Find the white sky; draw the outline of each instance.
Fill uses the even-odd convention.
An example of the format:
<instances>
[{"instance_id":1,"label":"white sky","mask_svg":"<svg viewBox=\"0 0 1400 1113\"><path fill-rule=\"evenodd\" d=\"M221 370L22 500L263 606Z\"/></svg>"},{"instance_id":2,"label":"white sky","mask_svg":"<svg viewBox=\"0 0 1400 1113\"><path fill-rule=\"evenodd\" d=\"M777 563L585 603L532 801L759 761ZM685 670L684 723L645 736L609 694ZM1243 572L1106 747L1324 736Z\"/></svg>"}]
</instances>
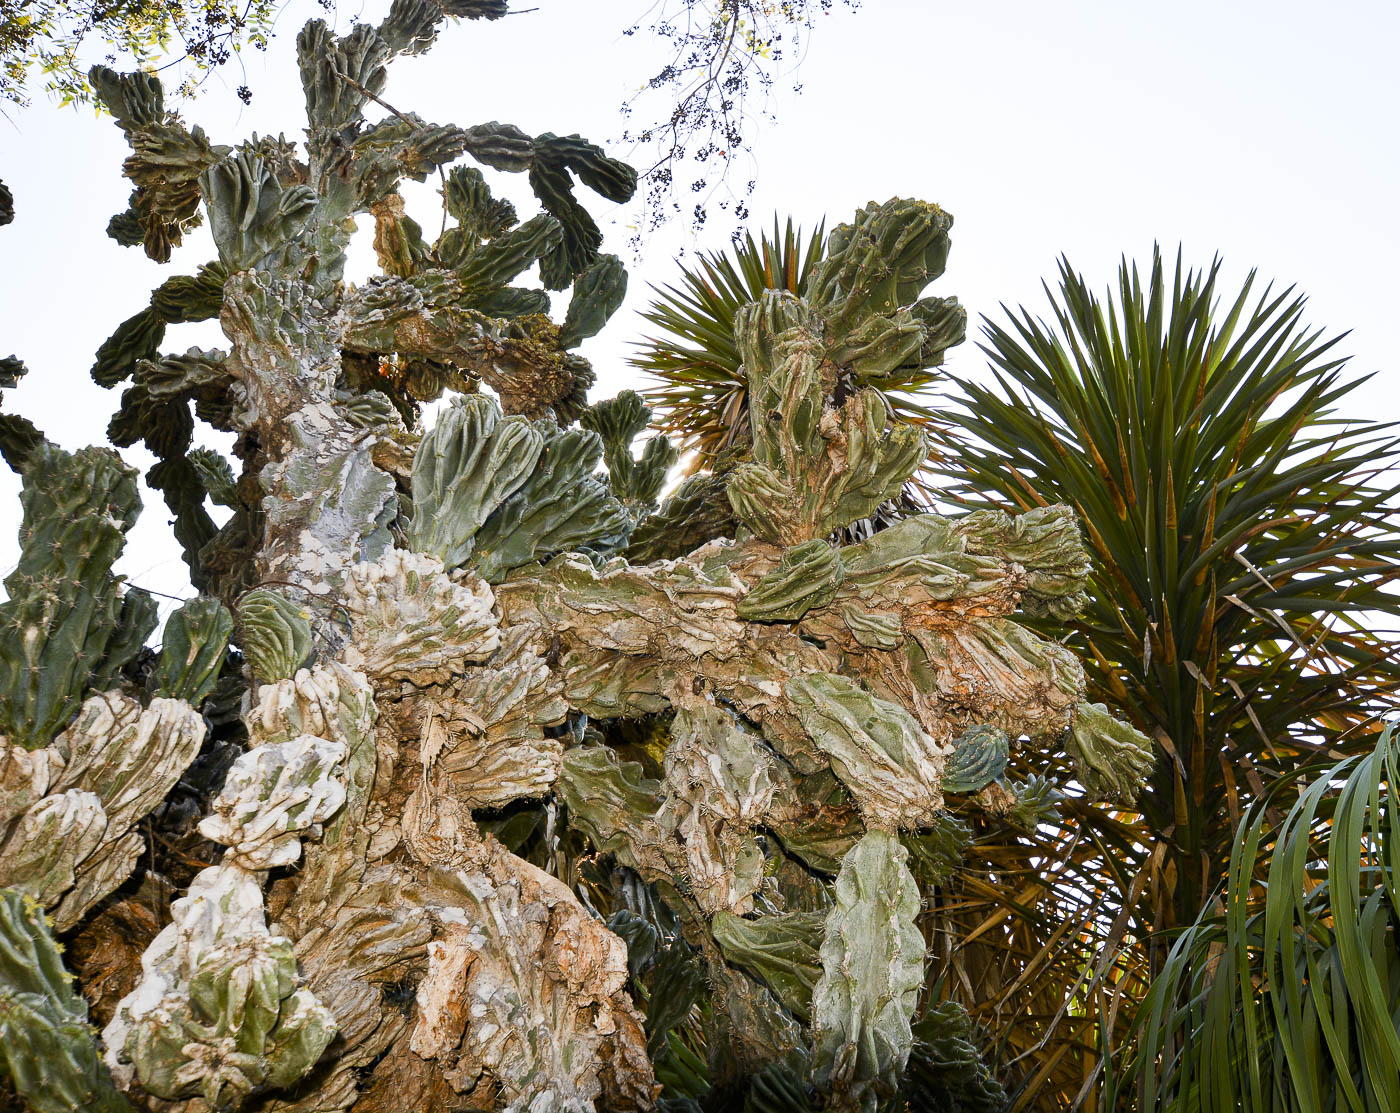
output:
<instances>
[{"instance_id":1,"label":"white sky","mask_svg":"<svg viewBox=\"0 0 1400 1113\"><path fill-rule=\"evenodd\" d=\"M1356 374L1380 372L1352 398L1354 415L1388 420L1400 414L1393 372L1400 220L1397 215L1400 4L1201 1L926 3L867 0L857 14L840 9L820 20L799 73L805 92L774 97L778 122L756 131L753 164L734 176L759 182L749 204L758 225L789 214L810 226L825 215L834 224L865 202L901 195L936 201L956 217L948 272L929 292L959 295L974 322L1003 303L1044 310L1040 281L1053 275L1061 251L1100 288L1112 281L1120 255L1148 260L1154 240L1199 266L1222 254L1228 294L1248 270L1309 293L1308 321L1332 333L1353 330L1343 344ZM215 253L202 228L163 268L104 236L108 218L125 207L130 185L119 173L127 148L116 126L85 111L55 109L37 96L32 107L0 121L0 176L16 195L17 221L0 230L0 356L14 352L27 362L31 375L3 401L67 448L100 442L119 395L96 388L87 374L96 348L168 276L192 271ZM528 0L539 9L499 21L449 26L428 56L395 62L385 98L432 121L465 125L494 119L605 143L624 129L618 106L657 66L657 45L620 34L647 0ZM227 66L183 112L216 142L234 143L255 131L300 138L302 103L293 56L295 31L317 6L294 0L267 55L249 53L246 76ZM651 238L639 265L627 255L627 226L639 220L639 207L615 207L581 188L580 195L632 270L629 299L600 337L584 346L600 377L595 399L640 383L623 361L651 284L676 280L676 252L697 247L682 220ZM120 569L143 587L182 596L190 591L159 495L150 493ZM19 481L0 468L0 570L14 564ZM216 325L172 326L164 350L222 344ZM524 178L487 171L491 186L533 213ZM970 340L949 361L953 371L976 375L985 361ZM379 19L388 3L343 4L338 20ZM435 199L426 185L408 203L430 229ZM721 247L728 225L718 218L700 247ZM362 246L351 277L369 273L373 256ZM255 92L246 109L232 93L244 80ZM124 455L144 471L150 458L131 450Z\"/></svg>"}]
</instances>

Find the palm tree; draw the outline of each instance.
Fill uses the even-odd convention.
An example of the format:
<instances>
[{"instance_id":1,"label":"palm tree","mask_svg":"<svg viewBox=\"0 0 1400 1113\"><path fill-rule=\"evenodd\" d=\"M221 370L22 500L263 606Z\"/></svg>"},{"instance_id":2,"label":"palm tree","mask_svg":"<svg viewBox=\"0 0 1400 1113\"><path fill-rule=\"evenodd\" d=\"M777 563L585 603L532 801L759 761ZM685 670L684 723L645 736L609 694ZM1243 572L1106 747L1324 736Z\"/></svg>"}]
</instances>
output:
<instances>
[{"instance_id":1,"label":"palm tree","mask_svg":"<svg viewBox=\"0 0 1400 1113\"><path fill-rule=\"evenodd\" d=\"M1239 817L1270 785L1374 732L1376 711L1394 704L1400 669L1381 625L1400 610L1390 586L1400 572L1394 439L1384 424L1342 420L1336 407L1355 387L1329 341L1300 324L1305 301L1289 290L1252 299L1253 274L1222 314L1217 303L1218 261L1202 273L1176 267L1170 285L1158 252L1146 282L1124 261L1117 294L1100 301L1064 260L1050 323L1025 313L984 327L995 384L954 380L961 393L948 417L964 447L934 469L952 483L943 494L967 509L994 506L1015 511L1060 501L1076 508L1096 561L1087 604L1069 640L1086 665L1091 693L1155 740L1158 764L1136 805L1110 807L1087 799L1058 760L1024 748L1020 769L1064 785L1067 799L1029 832L989 826L974 845L974 859L942 896L958 995L1001 1040L1003 1065L1022 1080L1021 1108L1062 1108L1093 1090L1102 1043L1120 1040L1132 1011L1129 1003L1168 956L1161 931L1194 922L1226 877Z\"/></svg>"}]
</instances>

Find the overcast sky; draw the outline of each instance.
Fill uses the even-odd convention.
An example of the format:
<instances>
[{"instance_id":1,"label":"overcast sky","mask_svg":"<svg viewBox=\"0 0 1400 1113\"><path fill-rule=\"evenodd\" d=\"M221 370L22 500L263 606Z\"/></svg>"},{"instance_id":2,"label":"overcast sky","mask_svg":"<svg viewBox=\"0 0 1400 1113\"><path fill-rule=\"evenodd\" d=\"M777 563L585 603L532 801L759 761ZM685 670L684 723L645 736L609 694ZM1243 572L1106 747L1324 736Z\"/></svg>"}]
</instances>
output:
<instances>
[{"instance_id":1,"label":"overcast sky","mask_svg":"<svg viewBox=\"0 0 1400 1113\"><path fill-rule=\"evenodd\" d=\"M1249 270L1310 295L1308 321L1333 333L1352 330L1343 345L1355 374L1378 372L1353 399L1357 417L1400 417L1394 374L1400 219L1397 215L1400 6L1394 3L1272 3L966 2L957 4L867 0L859 13L839 9L820 20L800 69L801 96L778 90L771 104L778 121L755 129L753 160L736 177L758 181L749 205L758 223L789 214L808 225L896 195L936 201L956 217L948 272L929 292L958 295L975 321L1004 304L1043 309L1041 286L1062 251L1099 288L1112 280L1120 255L1147 260L1155 240L1198 266L1223 256L1228 294ZM23 357L31 375L3 400L68 449L101 442L118 394L97 388L87 375L96 347L170 274L189 273L215 253L202 229L163 268L104 236L108 218L125 207L130 185L119 173L127 146L111 119L49 105L36 95L34 105L0 122L0 176L15 193L17 220L0 232L0 353ZM395 62L384 96L397 107L441 123L513 122L529 132L578 133L605 144L624 129L618 108L662 58L654 43L620 33L645 10L644 0L520 0L535 9L500 21L449 26L427 56ZM216 75L183 114L220 143L278 131L299 139L304 116L293 56L295 31L317 6L292 0L271 50ZM651 237L639 262L628 256L627 238L641 211L580 191L615 251L632 267L630 297L602 335L584 348L600 375L594 398L640 383L623 363L651 284L675 281L678 251L723 246L723 223L697 243L681 221ZM151 496L120 569L141 586L181 596L190 590L158 494ZM14 564L18 481L0 468L0 569ZM221 344L216 325L172 326L164 350ZM523 179L487 171L492 187L534 212ZM949 361L956 372L975 375L985 362L971 341ZM380 18L387 4L341 5L337 23ZM408 199L428 227L436 200L425 186ZM352 262L352 278L370 273L373 256L364 242ZM255 93L247 108L232 93L245 81ZM131 450L125 457L144 470L150 458Z\"/></svg>"}]
</instances>

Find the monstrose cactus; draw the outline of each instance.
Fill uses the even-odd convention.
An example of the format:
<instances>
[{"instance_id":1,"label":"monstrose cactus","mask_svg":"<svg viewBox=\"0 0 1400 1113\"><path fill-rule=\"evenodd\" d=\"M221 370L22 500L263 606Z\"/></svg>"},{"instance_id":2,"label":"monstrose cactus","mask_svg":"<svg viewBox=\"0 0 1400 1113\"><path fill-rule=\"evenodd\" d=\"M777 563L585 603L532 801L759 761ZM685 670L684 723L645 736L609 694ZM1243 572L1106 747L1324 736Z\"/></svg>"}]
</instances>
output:
<instances>
[{"instance_id":1,"label":"monstrose cactus","mask_svg":"<svg viewBox=\"0 0 1400 1113\"><path fill-rule=\"evenodd\" d=\"M497 19L506 6L482 0L396 0L386 21L338 36L316 20L297 39L308 116L304 147L270 136L221 147L168 111L156 78L95 70L92 82L131 144L132 202L110 234L163 260L203 209L219 254L192 276L171 279L99 351L94 377L125 388L110 433L118 446L144 442L199 591L165 626L159 653L142 648L156 621L151 600L110 573L138 505L133 474L107 449L65 454L33 434L9 458L25 470L23 553L0 609L0 1018L11 1085L37 1110L71 1107L332 1113L469 1108L535 1113L701 1108L879 1110L925 1080L961 1072L986 1103L999 1100L960 1011L927 996L919 862L955 863L963 831L948 807L1035 811L1054 786L1010 782L1007 759L1017 745L1065 747L1088 790L1131 797L1148 764L1147 741L1084 700L1084 671L1068 650L1017 623L1017 610L1067 619L1081 603L1088 562L1071 512L913 514L854 532L920 468L928 449L917 426L894 423L874 383L947 347L920 294L948 256L948 215L918 200L871 204L835 230L803 296L772 290L740 310L734 330L751 401L745 452L661 500L674 449L655 435L633 452L651 414L634 393L589 406L590 365L574 351L620 304L626 276L574 191L575 182L617 202L635 189L633 172L578 136L530 135L508 124L437 125L394 111L371 123L392 57L427 50L446 16ZM442 172L444 232L431 242L405 210L398 183ZM356 287L343 280L345 250L358 213L372 214L382 275ZM228 349L161 354L167 324L218 317ZM464 156L491 170L526 174L544 210L522 222ZM192 445L196 419L235 434L236 464ZM59 967L51 932L61 935L102 1036ZM570 289L561 325L549 319L550 291ZM420 406L453 393L426 432ZM512 284L536 266L545 290Z\"/></svg>"}]
</instances>

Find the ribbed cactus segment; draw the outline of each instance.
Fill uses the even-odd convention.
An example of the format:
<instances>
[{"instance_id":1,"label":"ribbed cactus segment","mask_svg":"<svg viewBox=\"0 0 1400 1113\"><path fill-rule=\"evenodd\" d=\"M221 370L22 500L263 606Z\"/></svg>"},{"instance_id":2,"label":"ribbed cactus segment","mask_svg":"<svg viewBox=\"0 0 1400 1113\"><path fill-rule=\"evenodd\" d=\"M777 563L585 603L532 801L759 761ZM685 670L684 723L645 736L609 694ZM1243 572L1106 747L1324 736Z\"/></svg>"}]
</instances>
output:
<instances>
[{"instance_id":1,"label":"ribbed cactus segment","mask_svg":"<svg viewBox=\"0 0 1400 1113\"><path fill-rule=\"evenodd\" d=\"M4 582L10 598L0 605L0 732L28 750L43 746L73 716L94 673L110 676L136 652L149 629L137 631L138 620L152 616L137 611L137 600L126 609L110 571L140 510L135 473L108 451L88 448L72 455L47 443L36 448L24 475L19 562Z\"/></svg>"},{"instance_id":2,"label":"ribbed cactus segment","mask_svg":"<svg viewBox=\"0 0 1400 1113\"><path fill-rule=\"evenodd\" d=\"M106 827L105 816L100 800L93 793L74 789L45 796L10 824L0 858L0 880L15 886L46 906L53 906L74 884L77 867L96 853Z\"/></svg>"},{"instance_id":3,"label":"ribbed cactus segment","mask_svg":"<svg viewBox=\"0 0 1400 1113\"><path fill-rule=\"evenodd\" d=\"M977 511L957 520L956 527L970 553L991 555L1020 564L1026 571L1026 584L1022 592L1021 608L1032 616L1065 619L1076 616L1086 603L1085 586L1093 567L1074 510L1061 504L1034 508L1014 516L998 511Z\"/></svg>"},{"instance_id":4,"label":"ribbed cactus segment","mask_svg":"<svg viewBox=\"0 0 1400 1113\"><path fill-rule=\"evenodd\" d=\"M170 616L164 629L160 654L152 680L157 695L181 700L198 707L212 691L225 658L229 640L233 631L233 618L219 600L200 595L188 601Z\"/></svg>"},{"instance_id":5,"label":"ribbed cactus segment","mask_svg":"<svg viewBox=\"0 0 1400 1113\"><path fill-rule=\"evenodd\" d=\"M226 149L212 147L199 127L186 129L175 114L165 112L160 81L151 73L119 74L99 65L91 70L88 77L100 101L109 108L133 150L123 167L124 173L136 185L128 210L109 223L108 233L127 246L143 243L147 256L160 262L169 261L171 250L197 222L201 197L197 181L202 170L218 160Z\"/></svg>"},{"instance_id":6,"label":"ribbed cactus segment","mask_svg":"<svg viewBox=\"0 0 1400 1113\"><path fill-rule=\"evenodd\" d=\"M775 798L791 797L791 780L772 752L727 709L703 704L678 711L672 724L672 740L664 758L663 801L655 819L665 839L662 855L679 866L704 913L726 910L744 915L753 909L753 896L762 884L765 857L754 836L757 826L766 819Z\"/></svg>"},{"instance_id":7,"label":"ribbed cactus segment","mask_svg":"<svg viewBox=\"0 0 1400 1113\"><path fill-rule=\"evenodd\" d=\"M582 183L612 201L620 203L630 198L636 189L636 171L625 163L608 157L601 148L575 135L561 137L546 133L536 137L529 172L530 185L545 209L560 221L564 232L562 243L541 261L541 278L547 289L562 289L594 263L603 237L592 217L573 195L571 172Z\"/></svg>"},{"instance_id":8,"label":"ribbed cactus segment","mask_svg":"<svg viewBox=\"0 0 1400 1113\"><path fill-rule=\"evenodd\" d=\"M468 251L503 234L517 223L516 210L510 202L493 196L481 172L474 167L456 166L449 173L443 190L444 204L450 217L456 222L456 227L447 229L435 247L438 256L448 267L455 267Z\"/></svg>"},{"instance_id":9,"label":"ribbed cactus segment","mask_svg":"<svg viewBox=\"0 0 1400 1113\"><path fill-rule=\"evenodd\" d=\"M112 387L131 377L139 361L154 359L165 334L166 322L151 307L142 310L121 324L109 339L99 347L91 374L98 386Z\"/></svg>"},{"instance_id":10,"label":"ribbed cactus segment","mask_svg":"<svg viewBox=\"0 0 1400 1113\"><path fill-rule=\"evenodd\" d=\"M211 814L199 823L199 832L207 838L230 847L230 860L253 872L291 864L301 856L301 836L321 834L320 824L335 814L345 802L342 764L348 751L344 743L303 734L289 741L262 745L241 755L234 763L217 798L211 803Z\"/></svg>"},{"instance_id":11,"label":"ribbed cactus segment","mask_svg":"<svg viewBox=\"0 0 1400 1113\"><path fill-rule=\"evenodd\" d=\"M806 293L810 304L825 318L833 361L873 374L900 366L914 356L922 345L923 331L911 320L901 320L900 308L912 304L925 287L944 272L950 245L951 216L932 203L896 199L858 211L852 224L837 225L828 236L826 255L813 275Z\"/></svg>"},{"instance_id":12,"label":"ribbed cactus segment","mask_svg":"<svg viewBox=\"0 0 1400 1113\"><path fill-rule=\"evenodd\" d=\"M158 317L168 323L196 322L217 317L222 300L223 287L229 273L217 261L200 265L194 276L175 276L165 281L152 293L151 308Z\"/></svg>"},{"instance_id":13,"label":"ribbed cactus segment","mask_svg":"<svg viewBox=\"0 0 1400 1113\"><path fill-rule=\"evenodd\" d=\"M467 298L482 298L502 288L536 261L557 247L563 236L561 226L553 217L541 214L471 251L456 265L456 275Z\"/></svg>"},{"instance_id":14,"label":"ribbed cactus segment","mask_svg":"<svg viewBox=\"0 0 1400 1113\"><path fill-rule=\"evenodd\" d=\"M475 125L466 130L468 152L478 161L493 168L509 172L522 172L530 169L535 151L535 141L516 126L493 121Z\"/></svg>"},{"instance_id":15,"label":"ribbed cactus segment","mask_svg":"<svg viewBox=\"0 0 1400 1113\"><path fill-rule=\"evenodd\" d=\"M765 574L746 595L736 608L739 616L751 621L768 622L795 622L814 607L823 606L833 599L844 578L844 568L837 550L824 540L815 539L784 551L777 568Z\"/></svg>"},{"instance_id":16,"label":"ribbed cactus segment","mask_svg":"<svg viewBox=\"0 0 1400 1113\"><path fill-rule=\"evenodd\" d=\"M631 519L623 505L593 473L602 455L602 442L595 432L577 429L560 430L551 421L536 422L543 446L532 473L491 513L475 536L471 567L489 583L496 583L510 570L562 551L584 549L607 553L624 545L631 531Z\"/></svg>"},{"instance_id":17,"label":"ribbed cactus segment","mask_svg":"<svg viewBox=\"0 0 1400 1113\"><path fill-rule=\"evenodd\" d=\"M605 254L600 256L574 281L572 294L561 329L560 342L563 347L572 348L598 333L621 305L627 292L627 271L619 258Z\"/></svg>"},{"instance_id":18,"label":"ribbed cactus segment","mask_svg":"<svg viewBox=\"0 0 1400 1113\"><path fill-rule=\"evenodd\" d=\"M391 55L390 45L369 24L359 24L347 35L337 37L321 19L307 22L297 37L297 54L306 104L308 122L313 133L320 129L333 131L353 125L370 99L361 89L375 96L382 92L387 78L387 63Z\"/></svg>"},{"instance_id":19,"label":"ribbed cactus segment","mask_svg":"<svg viewBox=\"0 0 1400 1113\"><path fill-rule=\"evenodd\" d=\"M189 451L187 459L210 501L230 509L238 509L237 480L228 461L217 451L205 448Z\"/></svg>"},{"instance_id":20,"label":"ribbed cactus segment","mask_svg":"<svg viewBox=\"0 0 1400 1113\"><path fill-rule=\"evenodd\" d=\"M635 870L646 855L638 856L636 851L646 840L637 832L644 821L655 814L659 801L660 784L644 776L640 765L635 762L621 762L612 750L604 746L586 746L568 750L564 756L559 783L561 795L579 825L599 852L617 854L620 860Z\"/></svg>"},{"instance_id":21,"label":"ribbed cactus segment","mask_svg":"<svg viewBox=\"0 0 1400 1113\"><path fill-rule=\"evenodd\" d=\"M937 744L906 709L863 691L857 684L841 676L817 673L787 681L786 692L798 709L802 724L817 746L830 757L833 768L858 804L867 823L891 827L916 827L930 823L942 807L941 784L947 758L945 749Z\"/></svg>"},{"instance_id":22,"label":"ribbed cactus segment","mask_svg":"<svg viewBox=\"0 0 1400 1113\"><path fill-rule=\"evenodd\" d=\"M827 916L821 951L822 974L813 991L815 1039L812 1073L819 1091L831 1094L825 1109L874 1113L881 1102L893 1096L913 1043L911 1024L923 978L924 939L915 922L922 906L917 883L907 867L907 852L889 831L871 830L844 858L835 885L836 903Z\"/></svg>"},{"instance_id":23,"label":"ribbed cactus segment","mask_svg":"<svg viewBox=\"0 0 1400 1113\"><path fill-rule=\"evenodd\" d=\"M913 1025L914 1043L906 1069L905 1088L918 1097L918 1104L910 1103L916 1113L928 1110L955 1109L963 1113L1004 1113L1009 1104L1006 1091L984 1064L973 1041L973 1022L963 1007L952 1001L945 1001L927 1010Z\"/></svg>"},{"instance_id":24,"label":"ribbed cactus segment","mask_svg":"<svg viewBox=\"0 0 1400 1113\"><path fill-rule=\"evenodd\" d=\"M794 1015L805 1022L810 1021L813 989L823 972L819 952L827 915L819 912L797 912L773 914L747 919L720 910L711 921L711 931L727 962L744 968L760 979Z\"/></svg>"},{"instance_id":25,"label":"ribbed cactus segment","mask_svg":"<svg viewBox=\"0 0 1400 1113\"><path fill-rule=\"evenodd\" d=\"M1066 751L1075 763L1077 777L1092 797L1116 799L1131 802L1151 771L1155 762L1152 745L1147 737L1130 725L1114 718L1103 703L1080 702L1065 744Z\"/></svg>"},{"instance_id":26,"label":"ribbed cactus segment","mask_svg":"<svg viewBox=\"0 0 1400 1113\"><path fill-rule=\"evenodd\" d=\"M378 27L379 35L395 54L416 55L429 49L436 38L437 26L442 18L442 7L433 0L394 0L388 16Z\"/></svg>"},{"instance_id":27,"label":"ribbed cactus segment","mask_svg":"<svg viewBox=\"0 0 1400 1113\"><path fill-rule=\"evenodd\" d=\"M146 843L132 828L161 802L197 755L205 732L204 722L195 710L179 700L156 699L146 708L116 690L92 696L81 707L73 723L48 746L31 752L15 748L0 737L0 767L5 768L5 791L0 794L0 885L16 886L52 909L60 930L66 930L125 880Z\"/></svg>"},{"instance_id":28,"label":"ribbed cactus segment","mask_svg":"<svg viewBox=\"0 0 1400 1113\"><path fill-rule=\"evenodd\" d=\"M1015 798L1015 802L1005 816L1006 821L1029 833L1034 831L1043 823L1054 823L1060 819L1059 806L1066 798L1053 781L1038 774L1029 774L1025 779L1009 783L1007 787Z\"/></svg>"},{"instance_id":29,"label":"ribbed cactus segment","mask_svg":"<svg viewBox=\"0 0 1400 1113\"><path fill-rule=\"evenodd\" d=\"M315 194L308 186L296 185L283 188L273 170L255 149L245 145L225 160L205 171L201 183L210 216L210 227L224 269L229 273L251 269L270 254L293 240L317 204Z\"/></svg>"},{"instance_id":30,"label":"ribbed cactus segment","mask_svg":"<svg viewBox=\"0 0 1400 1113\"><path fill-rule=\"evenodd\" d=\"M88 1005L72 988L72 977L65 969L41 908L32 898L13 889L0 889L0 1062L10 1083L32 1113L126 1113L132 1107L116 1090L107 1071L98 1058L95 1034L88 1023Z\"/></svg>"},{"instance_id":31,"label":"ribbed cactus segment","mask_svg":"<svg viewBox=\"0 0 1400 1113\"><path fill-rule=\"evenodd\" d=\"M473 553L476 534L492 511L530 479L545 445L542 430L521 417L504 418L495 400L483 395L470 395L454 400L420 444L413 464L414 516L407 533L409 547L436 557L450 569L464 565Z\"/></svg>"},{"instance_id":32,"label":"ribbed cactus segment","mask_svg":"<svg viewBox=\"0 0 1400 1113\"><path fill-rule=\"evenodd\" d=\"M791 546L822 537L873 512L880 504L895 495L925 456L924 435L912 424L890 428L884 400L873 389L855 392L838 407L828 403L835 385L828 362L822 360L820 320L804 302L783 291L766 291L761 300L748 304L736 317L735 336L749 376L753 461L737 466L728 484L729 499L736 515L767 541Z\"/></svg>"},{"instance_id":33,"label":"ribbed cactus segment","mask_svg":"<svg viewBox=\"0 0 1400 1113\"><path fill-rule=\"evenodd\" d=\"M652 411L635 391L623 391L614 398L598 402L582 414L579 420L580 425L598 434L601 439L612 490L635 515L644 515L654 509L668 472L679 452L666 437L657 435L647 439L640 459L633 455L632 445L636 437L648 428Z\"/></svg>"},{"instance_id":34,"label":"ribbed cactus segment","mask_svg":"<svg viewBox=\"0 0 1400 1113\"><path fill-rule=\"evenodd\" d=\"M942 780L942 790L953 793L970 793L979 791L1001 777L1009 757L1009 736L1005 730L991 725L979 724L969 728L953 741L953 750L947 761Z\"/></svg>"},{"instance_id":35,"label":"ribbed cactus segment","mask_svg":"<svg viewBox=\"0 0 1400 1113\"><path fill-rule=\"evenodd\" d=\"M232 864L203 870L172 908L173 920L152 943L143 960L144 979L137 989L122 1000L104 1033L108 1062L119 1080L135 1077L148 1092L167 1101L199 1096L213 1108L238 1108L252 1093L290 1085L314 1067L337 1030L331 1014L299 982L291 940L267 932L260 891L253 875Z\"/></svg>"},{"instance_id":36,"label":"ribbed cactus segment","mask_svg":"<svg viewBox=\"0 0 1400 1113\"><path fill-rule=\"evenodd\" d=\"M163 89L159 79L153 74L139 71L131 74L121 74L103 66L95 66L89 72L89 78L97 98L110 113L119 127L128 132L162 120L164 116Z\"/></svg>"},{"instance_id":37,"label":"ribbed cactus segment","mask_svg":"<svg viewBox=\"0 0 1400 1113\"><path fill-rule=\"evenodd\" d=\"M738 527L727 496L728 475L698 474L685 479L656 511L645 519L632 534L627 554L629 561L640 564L685 556L714 537L733 537Z\"/></svg>"},{"instance_id":38,"label":"ribbed cactus segment","mask_svg":"<svg viewBox=\"0 0 1400 1113\"><path fill-rule=\"evenodd\" d=\"M494 847L479 870L441 878L458 913L428 949L428 968L416 992L417 1016L409 1042L414 1054L437 1061L488 1106L500 1091L515 1095L515 1108L585 1112L591 1109L638 1111L654 1108L656 1094L639 1017L624 989L629 974L625 944L586 911L564 884L537 868ZM528 1033L528 1038L501 1038L506 1034Z\"/></svg>"},{"instance_id":39,"label":"ribbed cactus segment","mask_svg":"<svg viewBox=\"0 0 1400 1113\"><path fill-rule=\"evenodd\" d=\"M255 675L264 682L273 682L290 678L307 663L313 651L312 632L306 611L292 602L279 592L266 588L259 588L246 593L239 601L237 609L237 627L239 643Z\"/></svg>"},{"instance_id":40,"label":"ribbed cactus segment","mask_svg":"<svg viewBox=\"0 0 1400 1113\"><path fill-rule=\"evenodd\" d=\"M439 559L423 554L390 549L378 562L355 565L347 581L345 604L352 622L351 640L344 659L350 667L364 671L374 681L410 680L421 686L432 681L445 682L465 664L485 662L500 645L500 630L493 610L494 598L489 585L468 572L449 577Z\"/></svg>"},{"instance_id":41,"label":"ribbed cactus segment","mask_svg":"<svg viewBox=\"0 0 1400 1113\"><path fill-rule=\"evenodd\" d=\"M472 808L500 807L519 799L542 796L551 791L558 779L563 745L550 729L564 722L569 708L560 683L530 644L529 635L517 628L509 632L489 661L461 676L446 689L406 701L426 750L436 753L434 766L455 798Z\"/></svg>"}]
</instances>

